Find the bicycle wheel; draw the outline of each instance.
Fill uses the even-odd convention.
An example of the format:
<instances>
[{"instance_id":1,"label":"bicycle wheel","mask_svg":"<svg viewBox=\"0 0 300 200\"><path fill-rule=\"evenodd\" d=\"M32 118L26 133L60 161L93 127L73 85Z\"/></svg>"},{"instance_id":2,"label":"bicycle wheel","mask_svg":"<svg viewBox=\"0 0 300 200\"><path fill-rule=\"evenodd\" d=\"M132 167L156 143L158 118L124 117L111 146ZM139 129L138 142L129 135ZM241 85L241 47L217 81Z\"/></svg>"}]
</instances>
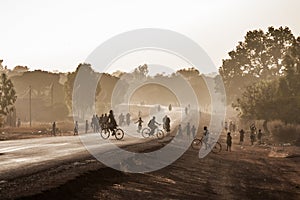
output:
<instances>
[{"instance_id":1,"label":"bicycle wheel","mask_svg":"<svg viewBox=\"0 0 300 200\"><path fill-rule=\"evenodd\" d=\"M195 138L192 142L192 144L191 144L193 149L197 150L201 150L200 149L202 145L202 141L199 139Z\"/></svg>"},{"instance_id":2,"label":"bicycle wheel","mask_svg":"<svg viewBox=\"0 0 300 200\"><path fill-rule=\"evenodd\" d=\"M150 135L150 129L148 128L144 128L142 131L142 135L144 138L148 138Z\"/></svg>"},{"instance_id":3,"label":"bicycle wheel","mask_svg":"<svg viewBox=\"0 0 300 200\"><path fill-rule=\"evenodd\" d=\"M164 137L164 132L162 130L158 130L156 135L157 135L158 140L159 139L163 139Z\"/></svg>"},{"instance_id":4,"label":"bicycle wheel","mask_svg":"<svg viewBox=\"0 0 300 200\"><path fill-rule=\"evenodd\" d=\"M217 141L212 149L212 152L215 153L219 153L222 149L222 147L220 143L218 142Z\"/></svg>"},{"instance_id":5,"label":"bicycle wheel","mask_svg":"<svg viewBox=\"0 0 300 200\"><path fill-rule=\"evenodd\" d=\"M115 137L118 141L119 140L123 139L124 135L124 131L122 129L118 128L115 130Z\"/></svg>"},{"instance_id":6,"label":"bicycle wheel","mask_svg":"<svg viewBox=\"0 0 300 200\"><path fill-rule=\"evenodd\" d=\"M108 139L110 135L110 131L107 129L102 129L100 135L101 133L101 137L104 139Z\"/></svg>"}]
</instances>

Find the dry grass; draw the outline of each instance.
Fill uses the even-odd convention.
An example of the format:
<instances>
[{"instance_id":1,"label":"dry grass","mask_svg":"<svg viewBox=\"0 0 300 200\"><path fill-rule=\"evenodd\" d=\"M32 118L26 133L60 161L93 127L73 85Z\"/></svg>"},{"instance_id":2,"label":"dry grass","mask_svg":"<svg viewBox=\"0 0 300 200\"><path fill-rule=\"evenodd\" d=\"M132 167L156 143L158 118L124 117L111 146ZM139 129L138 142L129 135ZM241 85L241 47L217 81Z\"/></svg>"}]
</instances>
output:
<instances>
[{"instance_id":1,"label":"dry grass","mask_svg":"<svg viewBox=\"0 0 300 200\"><path fill-rule=\"evenodd\" d=\"M294 125L288 124L286 125L280 121L273 121L268 123L268 127L269 129L272 134L272 138L275 142L280 143L297 143L298 140L299 142L300 136L300 125Z\"/></svg>"}]
</instances>

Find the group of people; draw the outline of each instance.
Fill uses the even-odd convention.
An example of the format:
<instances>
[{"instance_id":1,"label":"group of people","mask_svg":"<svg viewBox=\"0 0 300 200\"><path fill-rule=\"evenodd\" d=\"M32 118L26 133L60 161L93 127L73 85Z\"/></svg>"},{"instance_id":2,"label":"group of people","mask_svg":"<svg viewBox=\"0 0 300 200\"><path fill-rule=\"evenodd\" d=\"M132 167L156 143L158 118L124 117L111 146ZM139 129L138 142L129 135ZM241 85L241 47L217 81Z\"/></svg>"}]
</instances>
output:
<instances>
[{"instance_id":1,"label":"group of people","mask_svg":"<svg viewBox=\"0 0 300 200\"><path fill-rule=\"evenodd\" d=\"M122 126L126 124L128 127L130 125L131 117L130 113L127 113L125 116L122 112L119 116L119 126ZM125 122L125 118L126 116L126 120Z\"/></svg>"},{"instance_id":2,"label":"group of people","mask_svg":"<svg viewBox=\"0 0 300 200\"><path fill-rule=\"evenodd\" d=\"M254 141L255 143L257 137L258 143L259 144L263 143L262 142L262 134L263 136L261 129L258 130L258 132L257 134L257 129L255 125L256 124L251 124L250 127L250 137L251 145L254 145ZM245 131L242 129L239 131L240 135L240 144L243 144L244 140Z\"/></svg>"},{"instance_id":3,"label":"group of people","mask_svg":"<svg viewBox=\"0 0 300 200\"><path fill-rule=\"evenodd\" d=\"M155 130L158 128L158 125L162 125L156 121L156 117L154 115L150 120L147 125L150 129L150 135L153 135ZM165 115L162 121L163 121L163 129L167 131L165 132L170 132L170 125L171 121L169 117L166 115ZM134 123L138 123L138 130L136 131L140 132L142 128L142 125L143 121L141 117L139 117L139 119Z\"/></svg>"},{"instance_id":4,"label":"group of people","mask_svg":"<svg viewBox=\"0 0 300 200\"><path fill-rule=\"evenodd\" d=\"M191 135L193 139L194 138L196 137L196 129L195 125L192 125L192 127L189 121L183 129L180 123L178 126L177 134L181 137L183 136L183 131L185 131L187 137L190 138L191 138Z\"/></svg>"},{"instance_id":5,"label":"group of people","mask_svg":"<svg viewBox=\"0 0 300 200\"><path fill-rule=\"evenodd\" d=\"M229 125L227 121L225 121L224 126L225 132L229 131L230 132L234 132L232 133L236 132L237 128L237 126L235 122L231 121L230 120ZM223 122L222 125L223 127Z\"/></svg>"}]
</instances>

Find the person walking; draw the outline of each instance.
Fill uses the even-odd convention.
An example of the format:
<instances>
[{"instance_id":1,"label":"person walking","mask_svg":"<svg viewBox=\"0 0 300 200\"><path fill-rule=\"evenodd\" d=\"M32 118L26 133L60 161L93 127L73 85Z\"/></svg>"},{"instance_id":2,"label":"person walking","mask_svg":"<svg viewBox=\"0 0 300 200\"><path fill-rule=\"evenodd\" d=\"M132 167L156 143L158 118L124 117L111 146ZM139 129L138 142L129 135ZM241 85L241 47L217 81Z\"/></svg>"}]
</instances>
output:
<instances>
[{"instance_id":1,"label":"person walking","mask_svg":"<svg viewBox=\"0 0 300 200\"><path fill-rule=\"evenodd\" d=\"M78 121L75 122L74 132L74 136L77 135L78 135L78 129L79 129L78 125Z\"/></svg>"},{"instance_id":2,"label":"person walking","mask_svg":"<svg viewBox=\"0 0 300 200\"><path fill-rule=\"evenodd\" d=\"M245 132L242 128L239 132L240 134L240 143L238 144L242 145L244 141L244 138Z\"/></svg>"},{"instance_id":3,"label":"person walking","mask_svg":"<svg viewBox=\"0 0 300 200\"><path fill-rule=\"evenodd\" d=\"M204 126L203 141L205 145L205 148L206 150L209 145L208 142L210 133L209 132L207 126Z\"/></svg>"},{"instance_id":4,"label":"person walking","mask_svg":"<svg viewBox=\"0 0 300 200\"><path fill-rule=\"evenodd\" d=\"M89 123L88 125L88 120L86 120L85 127L85 133L89 132L88 131Z\"/></svg>"},{"instance_id":5,"label":"person walking","mask_svg":"<svg viewBox=\"0 0 300 200\"><path fill-rule=\"evenodd\" d=\"M226 142L227 146L226 151L227 151L231 152L232 140L231 134L229 131L227 134L227 138Z\"/></svg>"},{"instance_id":6,"label":"person walking","mask_svg":"<svg viewBox=\"0 0 300 200\"><path fill-rule=\"evenodd\" d=\"M194 125L193 125L191 129L191 131L193 138L196 138L196 129Z\"/></svg>"},{"instance_id":7,"label":"person walking","mask_svg":"<svg viewBox=\"0 0 300 200\"><path fill-rule=\"evenodd\" d=\"M258 144L262 144L262 133L260 128L257 135L258 143Z\"/></svg>"},{"instance_id":8,"label":"person walking","mask_svg":"<svg viewBox=\"0 0 300 200\"><path fill-rule=\"evenodd\" d=\"M52 135L56 136L56 122L54 121L52 125Z\"/></svg>"}]
</instances>

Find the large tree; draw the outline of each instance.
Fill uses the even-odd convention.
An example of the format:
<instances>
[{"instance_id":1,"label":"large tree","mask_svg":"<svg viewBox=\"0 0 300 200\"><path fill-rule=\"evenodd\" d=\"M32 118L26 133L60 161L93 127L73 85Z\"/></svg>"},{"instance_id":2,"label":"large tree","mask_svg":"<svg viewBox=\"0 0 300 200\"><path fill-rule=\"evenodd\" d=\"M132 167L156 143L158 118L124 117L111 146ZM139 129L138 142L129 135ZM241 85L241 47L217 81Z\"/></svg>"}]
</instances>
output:
<instances>
[{"instance_id":1,"label":"large tree","mask_svg":"<svg viewBox=\"0 0 300 200\"><path fill-rule=\"evenodd\" d=\"M229 58L224 60L222 65L219 69L219 72L223 79L228 99L232 102L235 99L241 95L245 87L261 80L272 80L284 75L283 59L296 39L295 38L288 27L280 27L277 29L269 27L267 32L260 30L255 30L247 32L243 42L239 42L235 50L228 52Z\"/></svg>"},{"instance_id":2,"label":"large tree","mask_svg":"<svg viewBox=\"0 0 300 200\"><path fill-rule=\"evenodd\" d=\"M284 71L284 76L282 76L277 80L264 80L247 86L241 96L233 106L241 109L242 113L241 117L248 119L259 120L265 120L265 130L267 128L266 124L268 120L278 119L286 123L290 123L295 124L300 123L300 117L298 113L300 112L300 40L299 36L295 41L294 39L292 46L287 50L285 55L281 63L282 67Z\"/></svg>"},{"instance_id":3,"label":"large tree","mask_svg":"<svg viewBox=\"0 0 300 200\"><path fill-rule=\"evenodd\" d=\"M79 64L75 72L69 73L68 72L67 79L67 80L64 85L65 89L65 99L67 104L70 111L72 111L72 104L75 104L76 107L81 109L76 111L78 116L84 119L86 111L93 109L91 106L96 99L90 99L92 90L90 89L92 88L96 85L96 91L95 98L99 94L101 90L100 83L98 82L99 74L97 73L92 69L90 64L82 63L84 64ZM79 71L85 79L85 81L82 80L81 82L76 85L76 88L74 88L75 79ZM76 93L77 95L75 99L73 99L73 93L75 90L80 92ZM91 84L95 84L95 85L91 85Z\"/></svg>"},{"instance_id":4,"label":"large tree","mask_svg":"<svg viewBox=\"0 0 300 200\"><path fill-rule=\"evenodd\" d=\"M17 98L16 93L14 89L14 86L12 82L7 76L5 73L2 73L0 81L0 115L5 116L10 112L13 111L13 106ZM1 122L0 122L1 124L3 123Z\"/></svg>"}]
</instances>

